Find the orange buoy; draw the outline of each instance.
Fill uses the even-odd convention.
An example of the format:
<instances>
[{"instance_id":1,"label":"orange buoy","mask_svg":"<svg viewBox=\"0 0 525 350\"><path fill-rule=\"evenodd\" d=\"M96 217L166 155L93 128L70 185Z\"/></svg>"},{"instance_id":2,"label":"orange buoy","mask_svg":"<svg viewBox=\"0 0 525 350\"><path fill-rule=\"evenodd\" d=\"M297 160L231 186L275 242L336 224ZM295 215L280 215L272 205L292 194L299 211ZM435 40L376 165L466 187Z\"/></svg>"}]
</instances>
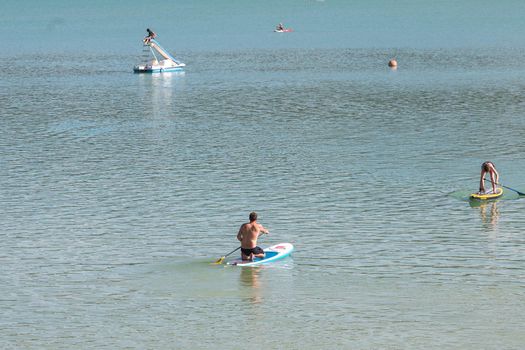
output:
<instances>
[{"instance_id":1,"label":"orange buoy","mask_svg":"<svg viewBox=\"0 0 525 350\"><path fill-rule=\"evenodd\" d=\"M391 59L388 63L388 66L392 68L396 68L397 66L397 61L395 59Z\"/></svg>"},{"instance_id":2,"label":"orange buoy","mask_svg":"<svg viewBox=\"0 0 525 350\"><path fill-rule=\"evenodd\" d=\"M392 60L388 61L388 66L393 68L397 67L397 61L394 59L390 59Z\"/></svg>"}]
</instances>

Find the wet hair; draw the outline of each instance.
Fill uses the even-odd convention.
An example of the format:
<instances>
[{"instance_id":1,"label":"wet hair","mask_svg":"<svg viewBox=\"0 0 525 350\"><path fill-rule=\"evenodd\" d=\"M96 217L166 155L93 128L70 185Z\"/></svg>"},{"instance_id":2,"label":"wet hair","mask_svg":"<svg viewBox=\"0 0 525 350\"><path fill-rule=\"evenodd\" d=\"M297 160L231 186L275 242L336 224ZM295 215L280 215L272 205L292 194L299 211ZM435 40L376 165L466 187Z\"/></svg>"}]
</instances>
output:
<instances>
[{"instance_id":1,"label":"wet hair","mask_svg":"<svg viewBox=\"0 0 525 350\"><path fill-rule=\"evenodd\" d=\"M250 222L258 220L257 219L257 214L256 212L252 212L249 214L249 218Z\"/></svg>"}]
</instances>

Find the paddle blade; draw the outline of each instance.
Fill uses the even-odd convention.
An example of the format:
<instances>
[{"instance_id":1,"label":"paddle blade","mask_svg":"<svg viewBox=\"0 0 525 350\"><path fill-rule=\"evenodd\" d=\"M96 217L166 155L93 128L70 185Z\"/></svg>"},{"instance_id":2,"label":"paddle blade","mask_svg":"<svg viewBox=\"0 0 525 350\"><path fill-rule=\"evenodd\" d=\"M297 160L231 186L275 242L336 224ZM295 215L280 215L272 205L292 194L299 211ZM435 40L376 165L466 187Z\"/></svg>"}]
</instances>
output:
<instances>
[{"instance_id":1,"label":"paddle blade","mask_svg":"<svg viewBox=\"0 0 525 350\"><path fill-rule=\"evenodd\" d=\"M225 256L224 256L220 258L213 264L222 264L223 260L224 262Z\"/></svg>"}]
</instances>

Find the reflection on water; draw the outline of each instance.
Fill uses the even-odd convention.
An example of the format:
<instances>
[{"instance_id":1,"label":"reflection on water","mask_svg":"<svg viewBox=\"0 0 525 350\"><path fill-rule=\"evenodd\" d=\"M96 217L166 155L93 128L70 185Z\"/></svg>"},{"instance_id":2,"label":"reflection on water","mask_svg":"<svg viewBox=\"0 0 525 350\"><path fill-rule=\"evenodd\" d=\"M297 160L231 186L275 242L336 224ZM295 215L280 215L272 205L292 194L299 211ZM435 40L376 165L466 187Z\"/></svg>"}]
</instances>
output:
<instances>
[{"instance_id":1,"label":"reflection on water","mask_svg":"<svg viewBox=\"0 0 525 350\"><path fill-rule=\"evenodd\" d=\"M155 116L161 116L171 110L174 97L183 87L185 74L183 70L182 72L173 72L158 74L138 74L138 81L143 90L143 103L151 107L152 115Z\"/></svg>"},{"instance_id":2,"label":"reflection on water","mask_svg":"<svg viewBox=\"0 0 525 350\"><path fill-rule=\"evenodd\" d=\"M248 300L253 304L260 304L262 301L261 291L262 291L261 285L262 286L260 279L262 270L261 267L245 267L241 269L240 278L240 282L241 286L249 290L249 296Z\"/></svg>"},{"instance_id":3,"label":"reflection on water","mask_svg":"<svg viewBox=\"0 0 525 350\"><path fill-rule=\"evenodd\" d=\"M481 216L482 224L491 228L495 228L500 215L499 211L497 207L497 201L494 201L489 203L485 203L480 206L480 212Z\"/></svg>"},{"instance_id":4,"label":"reflection on water","mask_svg":"<svg viewBox=\"0 0 525 350\"><path fill-rule=\"evenodd\" d=\"M173 85L180 82L180 78L186 76L184 71L179 72L170 72L158 74L153 74L149 75L150 80L152 85L156 88L165 88L167 89L173 87ZM148 76L146 74L146 79ZM144 74L141 75L144 76Z\"/></svg>"},{"instance_id":5,"label":"reflection on water","mask_svg":"<svg viewBox=\"0 0 525 350\"><path fill-rule=\"evenodd\" d=\"M498 201L470 201L470 206L473 208L479 208L481 218L482 226L494 229L497 225L500 213L497 205Z\"/></svg>"}]
</instances>

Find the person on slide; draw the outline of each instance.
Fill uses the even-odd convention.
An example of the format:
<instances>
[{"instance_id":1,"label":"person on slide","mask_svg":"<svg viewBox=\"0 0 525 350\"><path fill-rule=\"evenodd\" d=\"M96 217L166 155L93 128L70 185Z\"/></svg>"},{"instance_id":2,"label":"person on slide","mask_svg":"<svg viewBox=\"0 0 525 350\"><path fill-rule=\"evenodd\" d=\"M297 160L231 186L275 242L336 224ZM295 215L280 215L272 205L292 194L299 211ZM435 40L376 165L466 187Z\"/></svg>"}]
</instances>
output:
<instances>
[{"instance_id":1,"label":"person on slide","mask_svg":"<svg viewBox=\"0 0 525 350\"><path fill-rule=\"evenodd\" d=\"M146 30L148 34L144 39L144 43L147 44L153 39L156 37L156 33L154 32L148 28Z\"/></svg>"},{"instance_id":2,"label":"person on slide","mask_svg":"<svg viewBox=\"0 0 525 350\"><path fill-rule=\"evenodd\" d=\"M249 215L249 223L242 224L239 230L237 235L237 239L241 242L241 256L242 260L247 261L253 261L254 258L264 258L265 254L262 248L257 246L257 240L260 234L269 234L269 231L257 222L257 213L252 211Z\"/></svg>"},{"instance_id":3,"label":"person on slide","mask_svg":"<svg viewBox=\"0 0 525 350\"><path fill-rule=\"evenodd\" d=\"M489 173L491 182L492 184L492 193L496 194L497 185L499 182L499 175L496 169L494 164L490 161L485 161L481 166L481 173L479 190L479 194L484 194L486 193L485 186L485 176L488 172Z\"/></svg>"}]
</instances>

